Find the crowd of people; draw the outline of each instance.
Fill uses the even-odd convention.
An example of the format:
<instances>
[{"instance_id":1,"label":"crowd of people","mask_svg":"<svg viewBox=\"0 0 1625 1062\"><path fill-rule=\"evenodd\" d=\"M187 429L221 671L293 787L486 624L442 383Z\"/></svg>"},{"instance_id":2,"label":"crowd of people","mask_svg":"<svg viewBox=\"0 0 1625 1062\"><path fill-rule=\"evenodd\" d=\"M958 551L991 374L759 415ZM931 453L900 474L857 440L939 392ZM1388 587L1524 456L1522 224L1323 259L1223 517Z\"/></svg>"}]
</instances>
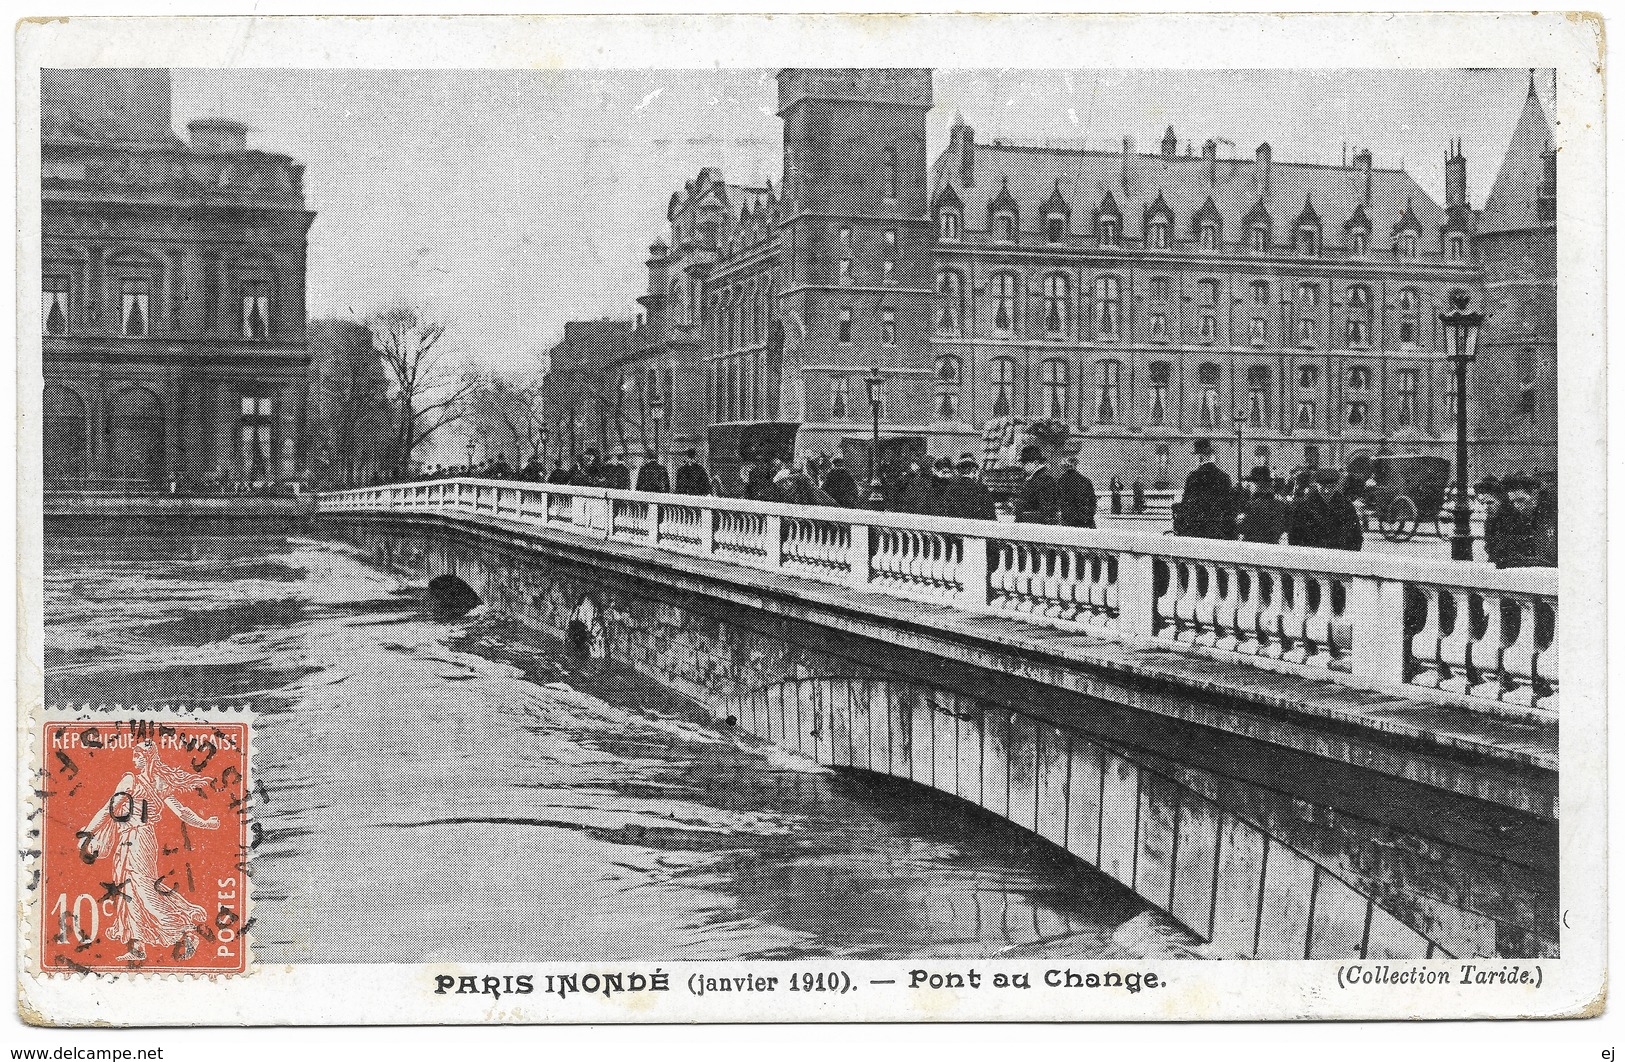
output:
<instances>
[{"instance_id":1,"label":"crowd of people","mask_svg":"<svg viewBox=\"0 0 1625 1062\"><path fill-rule=\"evenodd\" d=\"M881 499L872 498L839 456L811 455L798 461L776 454L749 454L738 468L738 484L722 483L700 462L697 451L690 448L673 476L651 451L634 473L618 453L604 459L596 448L587 448L569 468L559 459L549 471L536 456L516 470L501 457L474 467L432 467L416 478L477 477L697 496L718 494L786 504L858 508L882 507L893 512L964 519L998 520L999 499L982 480L982 466L973 455L912 458L902 469L882 471ZM1174 535L1357 551L1364 545L1364 526L1358 501L1366 485L1335 469L1300 469L1287 481L1258 466L1237 484L1219 466L1210 440L1196 440L1197 468L1187 476L1180 500L1172 507ZM1556 495L1531 478L1519 476L1481 481L1474 489L1483 515L1484 555L1499 568L1557 565ZM1028 445L1019 453L1023 477L1009 501L1016 522L1095 528L1098 502L1095 486L1073 456L1065 457L1057 475L1040 446ZM1108 486L1112 514L1123 513L1125 488L1115 476ZM1132 513L1145 512L1145 486L1136 480L1130 491Z\"/></svg>"}]
</instances>

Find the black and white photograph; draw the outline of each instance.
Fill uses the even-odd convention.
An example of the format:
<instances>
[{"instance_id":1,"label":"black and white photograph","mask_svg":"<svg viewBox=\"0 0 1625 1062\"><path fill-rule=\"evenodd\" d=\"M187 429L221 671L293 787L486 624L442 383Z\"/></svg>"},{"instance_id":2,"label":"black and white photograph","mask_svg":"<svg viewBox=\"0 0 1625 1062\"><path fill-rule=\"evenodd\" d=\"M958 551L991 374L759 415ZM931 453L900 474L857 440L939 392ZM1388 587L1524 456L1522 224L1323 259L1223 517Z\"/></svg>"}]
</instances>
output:
<instances>
[{"instance_id":1,"label":"black and white photograph","mask_svg":"<svg viewBox=\"0 0 1625 1062\"><path fill-rule=\"evenodd\" d=\"M807 50L747 46L751 16L677 19L664 28L693 46L657 56L653 23L402 19L342 26L321 58L322 19L259 20L262 40L147 18L19 28L19 970L23 1019L47 1025L1113 1020L1587 1016L1603 1006L1606 908L1604 826L1604 459L1599 22L1522 14L1523 31L1491 16L1414 16L1418 37L1474 29L1421 63L1343 41L1312 61L1204 47L1189 29L1160 65L1143 43L1176 18L995 18L939 17L880 29L807 18ZM998 60L993 40L1043 39L1020 68ZM1339 33L1375 45L1378 24L1348 15ZM464 41L469 60L434 53L438 33ZM1321 33L1307 22L1267 30L1302 43ZM1064 46L1116 33L1122 52Z\"/></svg>"}]
</instances>

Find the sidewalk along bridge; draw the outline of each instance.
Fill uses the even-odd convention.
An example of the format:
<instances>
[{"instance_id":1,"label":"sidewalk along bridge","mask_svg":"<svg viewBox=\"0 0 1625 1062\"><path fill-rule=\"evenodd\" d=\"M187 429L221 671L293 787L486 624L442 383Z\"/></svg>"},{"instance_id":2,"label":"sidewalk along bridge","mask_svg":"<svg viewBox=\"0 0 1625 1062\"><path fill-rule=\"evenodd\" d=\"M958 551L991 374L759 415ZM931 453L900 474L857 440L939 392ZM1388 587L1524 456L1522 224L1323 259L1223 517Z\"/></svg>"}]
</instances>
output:
<instances>
[{"instance_id":1,"label":"sidewalk along bridge","mask_svg":"<svg viewBox=\"0 0 1625 1062\"><path fill-rule=\"evenodd\" d=\"M1557 573L1277 546L500 481L455 478L322 494L317 524L358 544L381 563L431 579L453 578L493 607L645 672L706 706L719 720L838 768L893 774L973 802L1065 848L1165 910L1227 957L1291 958L1526 956L1557 955L1557 718L1559 705Z\"/></svg>"}]
</instances>

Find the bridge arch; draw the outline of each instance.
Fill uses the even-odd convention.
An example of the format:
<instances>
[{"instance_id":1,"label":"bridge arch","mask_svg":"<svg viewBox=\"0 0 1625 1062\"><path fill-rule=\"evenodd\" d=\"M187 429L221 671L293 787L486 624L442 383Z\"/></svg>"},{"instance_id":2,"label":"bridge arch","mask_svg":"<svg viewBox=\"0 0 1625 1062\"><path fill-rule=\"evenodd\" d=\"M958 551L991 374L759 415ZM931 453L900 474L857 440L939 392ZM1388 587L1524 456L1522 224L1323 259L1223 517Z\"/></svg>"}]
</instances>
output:
<instances>
[{"instance_id":1,"label":"bridge arch","mask_svg":"<svg viewBox=\"0 0 1625 1062\"><path fill-rule=\"evenodd\" d=\"M1418 959L1448 956L1448 952L1322 865L1194 789L1107 744L1011 709L904 680L840 677L788 678L717 703L714 712L752 734L833 768L867 771L912 782L977 805L1055 844L1126 886L1207 942L1215 957L1275 959Z\"/></svg>"}]
</instances>

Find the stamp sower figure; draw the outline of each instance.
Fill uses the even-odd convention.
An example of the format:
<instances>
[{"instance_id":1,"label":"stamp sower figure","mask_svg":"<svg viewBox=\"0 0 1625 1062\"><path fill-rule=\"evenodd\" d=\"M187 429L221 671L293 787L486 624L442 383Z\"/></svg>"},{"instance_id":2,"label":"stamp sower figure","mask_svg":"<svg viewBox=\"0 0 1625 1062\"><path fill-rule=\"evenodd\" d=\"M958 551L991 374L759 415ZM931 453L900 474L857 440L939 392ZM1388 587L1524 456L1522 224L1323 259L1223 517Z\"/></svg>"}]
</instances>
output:
<instances>
[{"instance_id":1,"label":"stamp sower figure","mask_svg":"<svg viewBox=\"0 0 1625 1062\"><path fill-rule=\"evenodd\" d=\"M206 831L220 828L216 816L205 819L179 802L178 793L212 785L211 779L163 763L151 741L142 742L132 750L134 771L123 776L111 797L79 834L82 854L89 862L113 851L113 882L118 888L109 938L126 943L127 949L118 961L144 962L147 946L179 947L175 957L188 960L197 948L197 927L206 921L206 911L160 880L158 861L160 846L156 828L166 807L188 826Z\"/></svg>"},{"instance_id":2,"label":"stamp sower figure","mask_svg":"<svg viewBox=\"0 0 1625 1062\"><path fill-rule=\"evenodd\" d=\"M1198 439L1193 446L1200 464L1187 477L1176 520L1175 533L1188 536L1218 539L1231 539L1235 537L1235 502L1233 486L1229 476L1216 466L1214 449L1208 439Z\"/></svg>"},{"instance_id":3,"label":"stamp sower figure","mask_svg":"<svg viewBox=\"0 0 1625 1062\"><path fill-rule=\"evenodd\" d=\"M1037 445L1026 445L1021 452L1020 461L1027 476L1015 500L1015 518L1017 522L1053 524L1057 521L1058 496L1055 478L1050 474L1042 450Z\"/></svg>"}]
</instances>

